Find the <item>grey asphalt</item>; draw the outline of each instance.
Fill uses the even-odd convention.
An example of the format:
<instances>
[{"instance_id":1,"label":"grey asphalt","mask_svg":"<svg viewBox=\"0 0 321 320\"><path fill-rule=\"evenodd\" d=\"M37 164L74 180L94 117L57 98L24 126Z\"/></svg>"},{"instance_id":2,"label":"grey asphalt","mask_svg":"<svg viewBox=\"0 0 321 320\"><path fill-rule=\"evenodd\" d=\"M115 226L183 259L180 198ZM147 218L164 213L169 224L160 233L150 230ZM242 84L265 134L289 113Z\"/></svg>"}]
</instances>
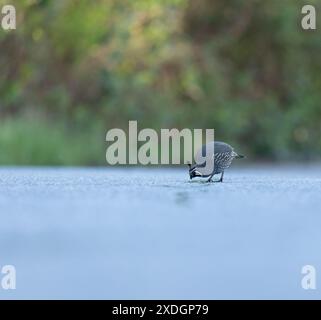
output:
<instances>
[{"instance_id":1,"label":"grey asphalt","mask_svg":"<svg viewBox=\"0 0 321 320\"><path fill-rule=\"evenodd\" d=\"M0 168L0 267L9 264L16 266L17 276L17 290L5 290L0 287L0 298L10 299L14 298L69 299L83 298L110 299L282 299L298 298L309 299L321 298L318 280L316 290L304 290L301 286L301 270L304 265L312 265L321 272L321 165L300 165L276 166L260 166L234 167L226 172L224 183L206 183L198 181L189 182L187 169L168 168L164 169L103 168L99 169L71 168Z\"/></svg>"}]
</instances>

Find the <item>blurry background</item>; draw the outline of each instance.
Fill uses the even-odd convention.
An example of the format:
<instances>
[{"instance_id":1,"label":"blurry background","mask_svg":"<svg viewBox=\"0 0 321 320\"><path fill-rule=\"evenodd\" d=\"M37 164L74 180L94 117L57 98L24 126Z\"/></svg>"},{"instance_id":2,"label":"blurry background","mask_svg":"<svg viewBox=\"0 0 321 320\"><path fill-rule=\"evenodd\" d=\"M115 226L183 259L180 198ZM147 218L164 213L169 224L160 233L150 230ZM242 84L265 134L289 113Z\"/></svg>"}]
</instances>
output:
<instances>
[{"instance_id":1,"label":"blurry background","mask_svg":"<svg viewBox=\"0 0 321 320\"><path fill-rule=\"evenodd\" d=\"M216 138L236 146L254 160L319 160L321 149L321 38L318 18L321 19L321 1L281 0L134 0L0 0L0 4L14 4L17 10L17 29L9 32L0 29L0 165L105 165L106 131L114 127L128 128L128 120L137 120L140 128L216 128ZM301 7L306 4L314 4L317 10L317 31L304 31L301 27Z\"/></svg>"}]
</instances>

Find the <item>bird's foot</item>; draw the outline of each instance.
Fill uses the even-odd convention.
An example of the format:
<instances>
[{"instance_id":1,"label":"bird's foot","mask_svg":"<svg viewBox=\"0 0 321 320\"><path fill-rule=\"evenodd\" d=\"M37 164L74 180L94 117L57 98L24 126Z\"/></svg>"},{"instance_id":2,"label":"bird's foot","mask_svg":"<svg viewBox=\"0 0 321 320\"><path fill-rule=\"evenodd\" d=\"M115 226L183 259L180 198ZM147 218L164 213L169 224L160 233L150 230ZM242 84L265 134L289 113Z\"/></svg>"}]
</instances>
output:
<instances>
[{"instance_id":1,"label":"bird's foot","mask_svg":"<svg viewBox=\"0 0 321 320\"><path fill-rule=\"evenodd\" d=\"M223 179L215 180L211 179L213 178L208 178L210 179L206 180L207 183L222 183L223 181Z\"/></svg>"}]
</instances>

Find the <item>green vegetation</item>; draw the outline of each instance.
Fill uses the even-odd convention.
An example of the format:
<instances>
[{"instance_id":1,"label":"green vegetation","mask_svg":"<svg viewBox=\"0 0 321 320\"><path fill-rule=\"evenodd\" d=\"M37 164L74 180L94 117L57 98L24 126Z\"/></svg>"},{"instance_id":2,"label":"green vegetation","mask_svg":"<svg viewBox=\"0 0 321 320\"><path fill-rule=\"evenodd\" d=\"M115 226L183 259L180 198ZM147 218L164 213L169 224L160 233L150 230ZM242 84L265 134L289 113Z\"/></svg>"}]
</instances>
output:
<instances>
[{"instance_id":1,"label":"green vegetation","mask_svg":"<svg viewBox=\"0 0 321 320\"><path fill-rule=\"evenodd\" d=\"M320 28L315 31L304 31L301 27L301 8L307 2L302 0L196 0L19 0L11 2L17 8L17 30L8 32L0 31L0 164L71 165L105 165L105 132L112 127L127 128L129 120L138 120L139 127L164 128L215 128L217 138L235 145L252 159L288 160L320 159L321 145L321 39ZM315 5L321 18L320 2L316 0L308 2Z\"/></svg>"}]
</instances>

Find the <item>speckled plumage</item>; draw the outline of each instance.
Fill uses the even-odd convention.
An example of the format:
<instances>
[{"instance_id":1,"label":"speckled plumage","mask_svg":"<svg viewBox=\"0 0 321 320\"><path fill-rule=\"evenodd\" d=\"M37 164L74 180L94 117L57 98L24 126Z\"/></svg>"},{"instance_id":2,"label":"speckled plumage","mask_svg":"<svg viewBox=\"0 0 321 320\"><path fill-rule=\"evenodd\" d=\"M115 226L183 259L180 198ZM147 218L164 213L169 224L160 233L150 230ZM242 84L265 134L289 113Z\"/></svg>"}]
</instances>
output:
<instances>
[{"instance_id":1,"label":"speckled plumage","mask_svg":"<svg viewBox=\"0 0 321 320\"><path fill-rule=\"evenodd\" d=\"M205 167L205 163L190 165L189 173L191 179L195 177L209 177L208 182L210 182L213 176L217 174L221 173L221 177L220 181L223 181L224 170L228 168L231 164L234 158L244 158L235 152L231 146L223 142L214 141L202 146L198 153L205 157L207 150L210 158L205 161L214 161L213 170L211 173L205 172L204 167Z\"/></svg>"}]
</instances>

